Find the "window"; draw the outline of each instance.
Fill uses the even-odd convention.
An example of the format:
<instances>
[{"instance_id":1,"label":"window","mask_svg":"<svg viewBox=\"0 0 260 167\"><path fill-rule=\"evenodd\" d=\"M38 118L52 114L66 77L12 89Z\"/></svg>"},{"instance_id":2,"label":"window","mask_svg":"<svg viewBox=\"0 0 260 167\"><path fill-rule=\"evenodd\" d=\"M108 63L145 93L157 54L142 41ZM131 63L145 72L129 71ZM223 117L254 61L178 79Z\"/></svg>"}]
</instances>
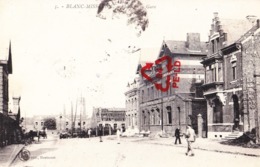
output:
<instances>
[{"instance_id":1,"label":"window","mask_svg":"<svg viewBox=\"0 0 260 167\"><path fill-rule=\"evenodd\" d=\"M151 87L151 98L154 99L154 87Z\"/></svg>"},{"instance_id":2,"label":"window","mask_svg":"<svg viewBox=\"0 0 260 167\"><path fill-rule=\"evenodd\" d=\"M143 120L143 125L147 124L145 122L145 112L143 110L142 114Z\"/></svg>"},{"instance_id":3,"label":"window","mask_svg":"<svg viewBox=\"0 0 260 167\"><path fill-rule=\"evenodd\" d=\"M114 129L117 129L117 124L112 125L114 126Z\"/></svg>"},{"instance_id":4,"label":"window","mask_svg":"<svg viewBox=\"0 0 260 167\"><path fill-rule=\"evenodd\" d=\"M211 75L212 79L211 77L211 82L217 81L216 80L216 74L215 65L213 64L211 65L210 66Z\"/></svg>"},{"instance_id":5,"label":"window","mask_svg":"<svg viewBox=\"0 0 260 167\"><path fill-rule=\"evenodd\" d=\"M35 122L35 125L38 125L38 122Z\"/></svg>"},{"instance_id":6,"label":"window","mask_svg":"<svg viewBox=\"0 0 260 167\"><path fill-rule=\"evenodd\" d=\"M41 126L43 126L43 122L41 122Z\"/></svg>"},{"instance_id":7,"label":"window","mask_svg":"<svg viewBox=\"0 0 260 167\"><path fill-rule=\"evenodd\" d=\"M172 114L171 107L169 105L167 108L167 112L168 124L172 124Z\"/></svg>"},{"instance_id":8,"label":"window","mask_svg":"<svg viewBox=\"0 0 260 167\"><path fill-rule=\"evenodd\" d=\"M211 44L212 54L216 53L218 50L218 49L220 46L219 38L217 38L213 40L212 39Z\"/></svg>"},{"instance_id":9,"label":"window","mask_svg":"<svg viewBox=\"0 0 260 167\"><path fill-rule=\"evenodd\" d=\"M172 124L172 115L171 111L166 112L168 113L168 124Z\"/></svg>"},{"instance_id":10,"label":"window","mask_svg":"<svg viewBox=\"0 0 260 167\"><path fill-rule=\"evenodd\" d=\"M135 114L135 125L137 125L137 114Z\"/></svg>"},{"instance_id":11,"label":"window","mask_svg":"<svg viewBox=\"0 0 260 167\"><path fill-rule=\"evenodd\" d=\"M147 120L149 126L151 123L151 115L149 111L148 114L148 122Z\"/></svg>"},{"instance_id":12,"label":"window","mask_svg":"<svg viewBox=\"0 0 260 167\"><path fill-rule=\"evenodd\" d=\"M150 89L148 87L147 92L147 100L150 100Z\"/></svg>"},{"instance_id":13,"label":"window","mask_svg":"<svg viewBox=\"0 0 260 167\"><path fill-rule=\"evenodd\" d=\"M233 80L237 79L236 70L237 72L236 67L236 62L233 62L232 65L232 75L233 79L232 77Z\"/></svg>"},{"instance_id":14,"label":"window","mask_svg":"<svg viewBox=\"0 0 260 167\"><path fill-rule=\"evenodd\" d=\"M212 53L215 53L215 43L213 39L211 42Z\"/></svg>"},{"instance_id":15,"label":"window","mask_svg":"<svg viewBox=\"0 0 260 167\"><path fill-rule=\"evenodd\" d=\"M220 47L220 45L219 38L216 39L215 51L217 51Z\"/></svg>"},{"instance_id":16,"label":"window","mask_svg":"<svg viewBox=\"0 0 260 167\"><path fill-rule=\"evenodd\" d=\"M181 124L181 112L180 107L177 107L178 111L178 113L179 119L178 117L179 123L179 127Z\"/></svg>"},{"instance_id":17,"label":"window","mask_svg":"<svg viewBox=\"0 0 260 167\"><path fill-rule=\"evenodd\" d=\"M142 90L142 102L144 102L144 90Z\"/></svg>"}]
</instances>

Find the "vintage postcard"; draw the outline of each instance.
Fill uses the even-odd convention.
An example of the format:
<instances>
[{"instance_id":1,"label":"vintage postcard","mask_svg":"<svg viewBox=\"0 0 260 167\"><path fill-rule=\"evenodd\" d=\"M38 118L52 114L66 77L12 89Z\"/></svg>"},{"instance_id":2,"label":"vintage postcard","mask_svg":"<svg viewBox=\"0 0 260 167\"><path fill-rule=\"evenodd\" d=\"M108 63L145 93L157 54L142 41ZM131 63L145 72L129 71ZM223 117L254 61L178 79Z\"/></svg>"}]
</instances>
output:
<instances>
[{"instance_id":1,"label":"vintage postcard","mask_svg":"<svg viewBox=\"0 0 260 167\"><path fill-rule=\"evenodd\" d=\"M256 0L126 0L0 0L0 166L28 167L55 166L70 167L74 166L105 167L203 166L214 167L239 166L255 167L260 166L260 22L260 1Z\"/></svg>"}]
</instances>

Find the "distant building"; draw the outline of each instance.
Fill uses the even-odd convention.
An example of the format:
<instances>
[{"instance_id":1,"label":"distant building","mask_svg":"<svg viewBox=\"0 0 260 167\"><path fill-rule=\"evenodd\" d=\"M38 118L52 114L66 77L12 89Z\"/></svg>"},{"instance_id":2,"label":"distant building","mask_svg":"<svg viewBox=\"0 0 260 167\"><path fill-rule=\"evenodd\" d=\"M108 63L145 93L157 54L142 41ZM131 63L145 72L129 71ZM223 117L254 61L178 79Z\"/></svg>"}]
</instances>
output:
<instances>
[{"instance_id":1,"label":"distant building","mask_svg":"<svg viewBox=\"0 0 260 167\"><path fill-rule=\"evenodd\" d=\"M104 135L115 133L117 128L122 128L124 132L125 130L125 118L126 112L124 108L93 108L93 112L91 122L91 128L95 128L102 125L104 128Z\"/></svg>"},{"instance_id":2,"label":"distant building","mask_svg":"<svg viewBox=\"0 0 260 167\"><path fill-rule=\"evenodd\" d=\"M125 92L126 102L125 100L126 110L126 131L129 131L129 133L133 132L134 133L138 133L140 128L140 120L138 119L139 117L139 80L139 76L135 78L133 82L127 84L127 91Z\"/></svg>"},{"instance_id":3,"label":"distant building","mask_svg":"<svg viewBox=\"0 0 260 167\"><path fill-rule=\"evenodd\" d=\"M63 115L59 115L55 114L57 115L35 115L31 118L25 118L26 120L26 127L27 131L33 130L34 131L43 130L45 127L48 130L46 123L47 120L50 119L54 120L55 128L51 130L63 131L67 131L71 132L73 127L75 131L86 130L90 127L87 124L87 120L89 119L82 117L80 120L80 115L73 115L73 119L72 121L71 115L67 115L61 114ZM75 125L73 125L73 122L75 122Z\"/></svg>"},{"instance_id":4,"label":"distant building","mask_svg":"<svg viewBox=\"0 0 260 167\"><path fill-rule=\"evenodd\" d=\"M219 19L219 18L216 12L211 25L211 26L208 44L208 55L203 59L202 63L205 69L205 82L202 86L203 90L203 94L207 101L208 138L222 138L234 133L238 134L250 130L256 126L255 121L257 108L260 109L259 104L260 100L259 95L260 87L256 86L256 75L260 74L259 72L260 62L256 55L260 53L259 50L259 19L256 26L255 24L252 28L252 24L247 20L241 20Z\"/></svg>"},{"instance_id":5,"label":"distant building","mask_svg":"<svg viewBox=\"0 0 260 167\"><path fill-rule=\"evenodd\" d=\"M157 60L165 56L169 56L173 65L175 61L178 61L180 66L172 68L171 71L167 71L167 64L165 60L162 64L157 65L153 62L152 67L147 71L147 75L151 78L152 82L143 77L140 71L146 64L142 63L139 65L138 70L140 76L139 97L139 107L140 131L165 132L172 135L177 127L180 127L182 131L185 131L185 126L191 123L197 132L197 118L200 113L204 121L204 131L206 131L206 123L207 119L206 112L206 102L202 94L201 86L204 81L204 69L200 62L206 55L206 43L200 41L200 34L196 33L187 33L187 41L183 41L167 40L163 41ZM158 90L154 83L162 84L162 87L167 88L167 76L171 76L169 87L166 91ZM162 78L157 78L158 72L161 68ZM174 75L176 81L173 80Z\"/></svg>"},{"instance_id":6,"label":"distant building","mask_svg":"<svg viewBox=\"0 0 260 167\"><path fill-rule=\"evenodd\" d=\"M46 125L46 120L51 119L55 121L55 130L60 131L77 132L86 130L90 127L89 123L90 121L86 113L85 106L85 99L83 98L79 98L81 99L77 101L77 111L73 111L72 103L71 105L71 109L69 113L66 113L65 106L63 113L50 115L34 115L27 124L27 130L41 130L45 128L49 128Z\"/></svg>"}]
</instances>

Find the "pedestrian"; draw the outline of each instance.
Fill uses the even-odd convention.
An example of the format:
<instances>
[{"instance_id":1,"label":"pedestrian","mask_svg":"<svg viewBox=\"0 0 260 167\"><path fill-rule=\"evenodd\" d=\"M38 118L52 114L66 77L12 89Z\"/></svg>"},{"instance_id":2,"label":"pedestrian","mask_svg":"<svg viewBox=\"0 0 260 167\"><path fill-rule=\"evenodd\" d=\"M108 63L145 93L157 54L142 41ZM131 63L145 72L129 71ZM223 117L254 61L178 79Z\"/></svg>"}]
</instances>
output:
<instances>
[{"instance_id":1,"label":"pedestrian","mask_svg":"<svg viewBox=\"0 0 260 167\"><path fill-rule=\"evenodd\" d=\"M101 124L98 129L98 135L100 139L100 142L104 142L102 140L103 131L103 128Z\"/></svg>"},{"instance_id":2,"label":"pedestrian","mask_svg":"<svg viewBox=\"0 0 260 167\"><path fill-rule=\"evenodd\" d=\"M190 156L194 156L193 147L192 149L192 144L195 142L196 138L195 132L194 129L192 129L191 125L188 125L186 126L187 130L185 134L185 137L187 141L187 152L184 154L189 155L189 152L191 152Z\"/></svg>"},{"instance_id":3,"label":"pedestrian","mask_svg":"<svg viewBox=\"0 0 260 167\"><path fill-rule=\"evenodd\" d=\"M175 138L175 143L176 145L178 140L179 140L179 144L181 144L180 133L180 128L178 126L175 131L175 135L176 139Z\"/></svg>"},{"instance_id":4,"label":"pedestrian","mask_svg":"<svg viewBox=\"0 0 260 167\"><path fill-rule=\"evenodd\" d=\"M38 129L37 133L38 141L39 143L40 137L40 131Z\"/></svg>"},{"instance_id":5,"label":"pedestrian","mask_svg":"<svg viewBox=\"0 0 260 167\"><path fill-rule=\"evenodd\" d=\"M91 133L91 129L88 129L88 135L90 141Z\"/></svg>"},{"instance_id":6,"label":"pedestrian","mask_svg":"<svg viewBox=\"0 0 260 167\"><path fill-rule=\"evenodd\" d=\"M120 140L121 130L120 128L117 128L117 144L120 144Z\"/></svg>"}]
</instances>

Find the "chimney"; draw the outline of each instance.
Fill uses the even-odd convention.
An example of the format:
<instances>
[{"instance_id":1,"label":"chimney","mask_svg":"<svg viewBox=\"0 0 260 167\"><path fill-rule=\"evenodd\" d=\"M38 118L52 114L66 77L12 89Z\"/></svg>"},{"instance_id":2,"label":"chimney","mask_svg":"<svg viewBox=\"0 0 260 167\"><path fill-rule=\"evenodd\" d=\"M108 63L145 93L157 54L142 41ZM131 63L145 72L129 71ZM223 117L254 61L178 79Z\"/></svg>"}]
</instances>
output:
<instances>
[{"instance_id":1,"label":"chimney","mask_svg":"<svg viewBox=\"0 0 260 167\"><path fill-rule=\"evenodd\" d=\"M199 51L201 50L200 43L200 34L198 33L187 33L187 38L186 45L189 50L195 51Z\"/></svg>"},{"instance_id":2,"label":"chimney","mask_svg":"<svg viewBox=\"0 0 260 167\"><path fill-rule=\"evenodd\" d=\"M213 15L214 13L214 18L217 18L218 16L218 12L214 12Z\"/></svg>"}]
</instances>

